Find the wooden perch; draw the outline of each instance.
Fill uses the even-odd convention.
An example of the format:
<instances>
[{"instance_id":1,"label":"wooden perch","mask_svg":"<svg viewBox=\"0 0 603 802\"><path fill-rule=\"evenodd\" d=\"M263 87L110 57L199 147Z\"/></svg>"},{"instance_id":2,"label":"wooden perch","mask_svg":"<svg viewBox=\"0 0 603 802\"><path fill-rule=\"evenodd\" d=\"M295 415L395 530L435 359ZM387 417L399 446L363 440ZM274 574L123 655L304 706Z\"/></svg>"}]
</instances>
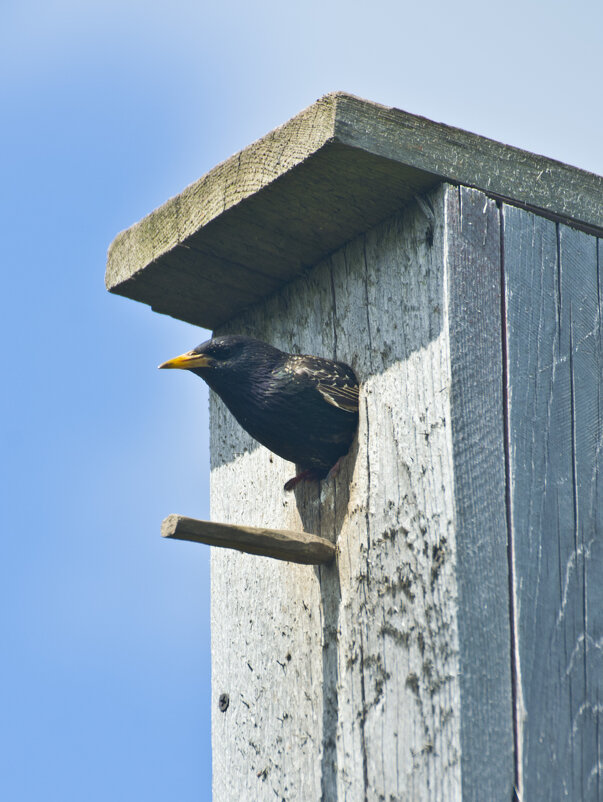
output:
<instances>
[{"instance_id":1,"label":"wooden perch","mask_svg":"<svg viewBox=\"0 0 603 802\"><path fill-rule=\"evenodd\" d=\"M230 548L249 553L302 564L322 564L331 561L335 556L336 548L330 541L310 533L287 530L277 530L204 521L171 513L162 523L161 533L163 537L197 542L225 548Z\"/></svg>"}]
</instances>

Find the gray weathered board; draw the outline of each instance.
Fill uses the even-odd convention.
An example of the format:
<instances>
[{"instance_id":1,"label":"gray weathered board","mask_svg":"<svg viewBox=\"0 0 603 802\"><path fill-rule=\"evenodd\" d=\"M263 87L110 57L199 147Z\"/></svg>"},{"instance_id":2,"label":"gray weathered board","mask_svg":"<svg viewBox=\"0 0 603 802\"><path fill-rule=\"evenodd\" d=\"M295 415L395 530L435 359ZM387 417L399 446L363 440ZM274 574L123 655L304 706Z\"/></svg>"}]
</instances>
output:
<instances>
[{"instance_id":1,"label":"gray weathered board","mask_svg":"<svg viewBox=\"0 0 603 802\"><path fill-rule=\"evenodd\" d=\"M505 277L507 313L510 483L512 510L510 535L515 567L517 691L517 720L519 756L525 800L603 800L603 745L600 733L603 705L603 368L601 240L508 206L504 210Z\"/></svg>"},{"instance_id":2,"label":"gray weathered board","mask_svg":"<svg viewBox=\"0 0 603 802\"><path fill-rule=\"evenodd\" d=\"M510 799L514 778L502 402L499 273L499 217L496 205L478 193L459 192L441 190L434 195L435 225L417 207L372 229L267 302L225 328L266 338L286 349L332 356L351 362L363 382L359 442L342 477L321 487L309 486L295 496L285 496L281 486L293 468L250 441L217 400L212 398L212 518L309 530L338 541L337 565L316 570L227 553L212 554L213 706L222 692L232 699L228 712L214 717L214 797L300 800L461 799ZM451 315L462 324L451 333L448 322Z\"/></svg>"},{"instance_id":3,"label":"gray weathered board","mask_svg":"<svg viewBox=\"0 0 603 802\"><path fill-rule=\"evenodd\" d=\"M150 304L155 310L211 329L271 294L354 237L445 180L481 189L492 197L512 199L514 203L594 231L603 229L603 178L567 165L411 114L338 92L324 97L286 123L221 164L132 227L118 235L110 247L106 277L108 290Z\"/></svg>"},{"instance_id":4,"label":"gray weathered board","mask_svg":"<svg viewBox=\"0 0 603 802\"><path fill-rule=\"evenodd\" d=\"M288 350L325 355L350 362L362 381L359 442L335 482L303 486L295 495L283 493L283 484L294 468L251 441L214 396L211 403L211 511L213 520L306 529L338 543L338 560L332 567L312 569L218 551L212 552L212 675L214 711L220 694L229 693L229 711L213 715L214 799L218 802L234 799L274 800L459 799L461 791L461 687L457 605L457 527L454 522L453 456L451 424L449 344L446 327L444 192L437 193L435 228L417 207L378 226L267 301L220 330L254 334ZM496 746L506 760L497 760L493 788L513 781L510 669L507 661L486 714L488 732L498 736L505 705L506 729ZM497 571L489 588L508 656L508 621L505 574Z\"/></svg>"}]
</instances>

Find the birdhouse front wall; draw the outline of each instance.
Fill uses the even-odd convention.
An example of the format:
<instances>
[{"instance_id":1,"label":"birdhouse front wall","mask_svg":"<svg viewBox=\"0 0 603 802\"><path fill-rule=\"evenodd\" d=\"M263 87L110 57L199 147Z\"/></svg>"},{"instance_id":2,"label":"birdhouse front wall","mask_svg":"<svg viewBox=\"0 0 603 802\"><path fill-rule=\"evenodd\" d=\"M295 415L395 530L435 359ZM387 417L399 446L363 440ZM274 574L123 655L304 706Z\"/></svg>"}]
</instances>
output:
<instances>
[{"instance_id":1,"label":"birdhouse front wall","mask_svg":"<svg viewBox=\"0 0 603 802\"><path fill-rule=\"evenodd\" d=\"M212 551L212 635L214 712L221 694L229 693L230 705L225 713L213 712L214 799L362 799L366 787L370 798L457 799L460 792L460 694L450 393L451 389L446 294L446 189L428 199L434 211L415 205L355 239L274 296L229 323L218 333L242 333L263 339L286 351L314 354L344 361L353 366L362 384L358 439L335 480L303 485L293 494L284 493L283 485L295 468L260 446L243 431L214 394L211 399L211 512L214 520L275 528L304 529L336 542L340 553L335 564L319 567L300 566L216 549Z\"/></svg>"}]
</instances>

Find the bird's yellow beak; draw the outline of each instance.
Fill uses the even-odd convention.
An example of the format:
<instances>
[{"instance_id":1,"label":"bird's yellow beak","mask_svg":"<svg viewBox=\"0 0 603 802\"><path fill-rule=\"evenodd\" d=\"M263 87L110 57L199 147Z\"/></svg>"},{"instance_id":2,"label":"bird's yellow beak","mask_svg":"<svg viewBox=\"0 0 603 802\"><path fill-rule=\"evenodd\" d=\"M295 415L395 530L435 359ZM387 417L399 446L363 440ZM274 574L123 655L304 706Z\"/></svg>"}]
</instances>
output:
<instances>
[{"instance_id":1,"label":"bird's yellow beak","mask_svg":"<svg viewBox=\"0 0 603 802\"><path fill-rule=\"evenodd\" d=\"M165 362L158 366L161 369L189 369L194 368L209 367L212 363L211 359L206 355L197 353L193 351L190 351Z\"/></svg>"}]
</instances>

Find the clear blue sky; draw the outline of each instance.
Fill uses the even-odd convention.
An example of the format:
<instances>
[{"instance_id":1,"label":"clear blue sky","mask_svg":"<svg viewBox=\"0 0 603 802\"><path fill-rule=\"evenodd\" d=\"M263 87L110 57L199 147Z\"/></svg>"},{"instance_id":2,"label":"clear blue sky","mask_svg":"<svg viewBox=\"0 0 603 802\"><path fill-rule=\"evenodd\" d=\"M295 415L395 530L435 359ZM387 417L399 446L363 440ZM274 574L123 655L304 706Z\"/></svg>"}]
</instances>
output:
<instances>
[{"instance_id":1,"label":"clear blue sky","mask_svg":"<svg viewBox=\"0 0 603 802\"><path fill-rule=\"evenodd\" d=\"M219 162L331 90L340 89L486 135L603 174L603 105L600 101L603 6L600 2L441 2L223 2L124 0L1 0L0 5L0 205L3 372L1 410L3 543L0 584L2 655L0 662L0 798L14 802L165 802L210 800L209 607L208 548L160 539L161 518L172 512L208 517L208 448L207 395L203 383L188 374L157 372L156 364L205 340L207 333L105 292L103 278L106 249L113 237Z\"/></svg>"}]
</instances>

